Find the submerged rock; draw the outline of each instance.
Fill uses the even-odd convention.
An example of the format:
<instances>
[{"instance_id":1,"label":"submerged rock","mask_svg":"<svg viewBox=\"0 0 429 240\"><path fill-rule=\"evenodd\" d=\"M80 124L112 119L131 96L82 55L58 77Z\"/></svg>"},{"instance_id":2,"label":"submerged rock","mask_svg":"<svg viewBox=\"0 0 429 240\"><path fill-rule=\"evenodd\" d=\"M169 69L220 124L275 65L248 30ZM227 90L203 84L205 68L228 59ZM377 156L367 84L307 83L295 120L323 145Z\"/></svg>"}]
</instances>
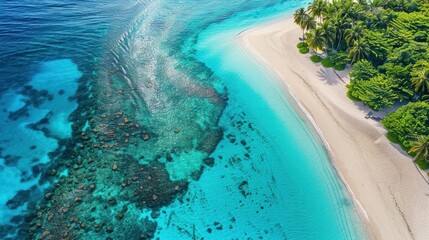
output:
<instances>
[{"instance_id":1,"label":"submerged rock","mask_svg":"<svg viewBox=\"0 0 429 240\"><path fill-rule=\"evenodd\" d=\"M112 233L114 230L113 226L109 226L106 228L106 232L108 233Z\"/></svg>"},{"instance_id":2,"label":"submerged rock","mask_svg":"<svg viewBox=\"0 0 429 240\"><path fill-rule=\"evenodd\" d=\"M80 95L76 96L87 104L80 104L78 108L85 108L85 116L80 115L83 111L79 110L74 116L73 139L69 142L62 142L61 146L68 146L65 156L57 155L59 159L55 164L59 176L67 167L68 173L60 177L60 181L55 183L55 188L42 203L41 207L33 217L28 218L27 236L22 238L37 239L41 237L48 239L86 239L90 238L99 239L152 239L157 229L157 222L147 218L143 219L139 218L142 209L152 210L151 217L155 220L162 213L158 210L170 204L185 193L188 188L188 180L172 181L164 163L160 163L157 156L166 156L167 161L174 161L173 157L183 151L189 151L178 144L173 147L166 146L158 149L164 136L155 128L151 129L131 116L133 115L120 107L107 110L101 105L97 105L82 98ZM198 139L198 150L210 152L216 145L222 135L221 131L215 130L201 133ZM166 131L169 135L173 134L181 142L188 133L188 128L179 124L172 134L170 126ZM48 116L35 127L44 128L52 119ZM193 172L193 177L196 181L201 175L203 169ZM207 159L203 162L208 166L214 166L214 159ZM154 154L150 151L141 148L153 149ZM187 130L180 134L180 128ZM145 166L138 161L145 161Z\"/></svg>"},{"instance_id":3,"label":"submerged rock","mask_svg":"<svg viewBox=\"0 0 429 240\"><path fill-rule=\"evenodd\" d=\"M203 160L204 164L210 167L213 167L215 162L215 159L212 157L208 157L210 158L206 158Z\"/></svg>"},{"instance_id":4,"label":"submerged rock","mask_svg":"<svg viewBox=\"0 0 429 240\"><path fill-rule=\"evenodd\" d=\"M146 207L154 209L167 205L175 199L179 193L183 193L187 189L188 183L186 180L174 181L170 180L170 177L163 164L156 161L147 166L146 166L137 170L132 170L132 176L137 177L136 181L131 181L129 191L132 191L131 201L135 202L140 207Z\"/></svg>"},{"instance_id":5,"label":"submerged rock","mask_svg":"<svg viewBox=\"0 0 429 240\"><path fill-rule=\"evenodd\" d=\"M111 206L118 204L117 203L116 199L112 197L108 199L108 204Z\"/></svg>"},{"instance_id":6,"label":"submerged rock","mask_svg":"<svg viewBox=\"0 0 429 240\"><path fill-rule=\"evenodd\" d=\"M14 197L6 202L6 206L10 208L11 209L16 209L21 206L28 202L31 196L32 191L30 190L21 190L17 192L17 193Z\"/></svg>"},{"instance_id":7,"label":"submerged rock","mask_svg":"<svg viewBox=\"0 0 429 240\"><path fill-rule=\"evenodd\" d=\"M241 194L245 197L246 197L251 194L250 193L249 191L248 193L248 183L249 185L248 181L243 181L239 184L238 188Z\"/></svg>"},{"instance_id":8,"label":"submerged rock","mask_svg":"<svg viewBox=\"0 0 429 240\"><path fill-rule=\"evenodd\" d=\"M45 199L49 201L50 199L51 201L52 193L46 193L45 195Z\"/></svg>"}]
</instances>

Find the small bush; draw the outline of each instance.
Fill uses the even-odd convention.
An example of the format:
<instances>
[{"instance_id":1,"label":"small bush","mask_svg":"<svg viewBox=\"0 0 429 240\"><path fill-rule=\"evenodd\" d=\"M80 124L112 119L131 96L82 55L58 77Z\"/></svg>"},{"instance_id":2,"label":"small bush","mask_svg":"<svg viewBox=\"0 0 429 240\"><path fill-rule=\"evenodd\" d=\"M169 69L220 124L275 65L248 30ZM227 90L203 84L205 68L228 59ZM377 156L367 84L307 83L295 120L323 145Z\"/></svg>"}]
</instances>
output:
<instances>
[{"instance_id":1,"label":"small bush","mask_svg":"<svg viewBox=\"0 0 429 240\"><path fill-rule=\"evenodd\" d=\"M301 47L303 48L299 48L299 52L302 54L305 54L309 53L309 48Z\"/></svg>"},{"instance_id":2,"label":"small bush","mask_svg":"<svg viewBox=\"0 0 429 240\"><path fill-rule=\"evenodd\" d=\"M321 59L321 64L324 66L322 67L329 68L333 67L333 65L330 58L326 58L322 60Z\"/></svg>"},{"instance_id":3,"label":"small bush","mask_svg":"<svg viewBox=\"0 0 429 240\"><path fill-rule=\"evenodd\" d=\"M314 55L310 57L311 61L315 63L317 63L321 62L322 58L321 57L317 55Z\"/></svg>"},{"instance_id":4,"label":"small bush","mask_svg":"<svg viewBox=\"0 0 429 240\"><path fill-rule=\"evenodd\" d=\"M301 42L297 44L297 48L300 48L298 49L303 48L308 48L308 44L305 42Z\"/></svg>"},{"instance_id":5,"label":"small bush","mask_svg":"<svg viewBox=\"0 0 429 240\"><path fill-rule=\"evenodd\" d=\"M340 65L334 65L333 68L338 71L341 71L345 69L346 65L344 64Z\"/></svg>"},{"instance_id":6,"label":"small bush","mask_svg":"<svg viewBox=\"0 0 429 240\"><path fill-rule=\"evenodd\" d=\"M386 135L387 139L394 143L395 143L399 144L400 142L400 141L397 136L390 132L389 131Z\"/></svg>"},{"instance_id":7,"label":"small bush","mask_svg":"<svg viewBox=\"0 0 429 240\"><path fill-rule=\"evenodd\" d=\"M349 59L347 54L343 52L338 52L340 53L334 53L329 55L329 59L330 58L333 65L336 66L346 65L346 64L350 63L351 60Z\"/></svg>"},{"instance_id":8,"label":"small bush","mask_svg":"<svg viewBox=\"0 0 429 240\"><path fill-rule=\"evenodd\" d=\"M417 160L416 163L421 170L425 170L429 169L429 163L424 160ZM429 177L429 172L428 175Z\"/></svg>"},{"instance_id":9,"label":"small bush","mask_svg":"<svg viewBox=\"0 0 429 240\"><path fill-rule=\"evenodd\" d=\"M414 40L418 42L425 42L427 40L428 36L426 32L427 31L419 31L415 33L414 36Z\"/></svg>"},{"instance_id":10,"label":"small bush","mask_svg":"<svg viewBox=\"0 0 429 240\"><path fill-rule=\"evenodd\" d=\"M353 101L360 101L360 99L355 97L351 95L350 91L349 90L346 95L347 95L347 97ZM347 87L349 86L348 84Z\"/></svg>"}]
</instances>

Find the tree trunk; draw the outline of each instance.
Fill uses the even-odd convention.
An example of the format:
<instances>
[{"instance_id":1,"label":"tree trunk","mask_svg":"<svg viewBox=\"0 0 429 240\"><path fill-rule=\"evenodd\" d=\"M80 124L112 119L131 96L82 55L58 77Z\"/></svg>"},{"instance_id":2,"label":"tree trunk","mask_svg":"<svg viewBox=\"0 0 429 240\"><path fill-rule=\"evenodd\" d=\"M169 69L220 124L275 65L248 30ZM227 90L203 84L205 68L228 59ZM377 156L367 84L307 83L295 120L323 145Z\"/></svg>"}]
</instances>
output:
<instances>
[{"instance_id":1,"label":"tree trunk","mask_svg":"<svg viewBox=\"0 0 429 240\"><path fill-rule=\"evenodd\" d=\"M303 33L302 42L304 42L305 38L305 30L303 28Z\"/></svg>"},{"instance_id":2,"label":"tree trunk","mask_svg":"<svg viewBox=\"0 0 429 240\"><path fill-rule=\"evenodd\" d=\"M318 52L313 48L312 49L317 56L319 56Z\"/></svg>"},{"instance_id":3,"label":"tree trunk","mask_svg":"<svg viewBox=\"0 0 429 240\"><path fill-rule=\"evenodd\" d=\"M340 46L342 39L342 38L341 34L340 34L338 43L336 49L337 52L338 50L338 49Z\"/></svg>"}]
</instances>

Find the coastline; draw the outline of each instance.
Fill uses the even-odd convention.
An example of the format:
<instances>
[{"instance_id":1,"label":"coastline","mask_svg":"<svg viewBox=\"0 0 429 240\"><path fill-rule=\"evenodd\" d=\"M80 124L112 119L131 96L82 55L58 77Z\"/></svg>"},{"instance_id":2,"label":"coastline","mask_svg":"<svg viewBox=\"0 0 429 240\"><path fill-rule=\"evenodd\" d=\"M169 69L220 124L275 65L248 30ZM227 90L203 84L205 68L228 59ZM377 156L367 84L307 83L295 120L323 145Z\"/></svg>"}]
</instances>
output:
<instances>
[{"instance_id":1,"label":"coastline","mask_svg":"<svg viewBox=\"0 0 429 240\"><path fill-rule=\"evenodd\" d=\"M306 122L310 122L320 136L340 177L346 185L360 210L361 217L366 226L369 237L373 239L424 239L429 237L429 229L425 228L427 218L429 214L429 186L417 171L411 159L394 145L389 142L385 136L386 131L377 121L364 118L369 109L359 103L354 102L347 98L345 85L349 82L348 71L337 72L342 77L342 81L332 69L325 69L320 64L311 62L309 54L303 55L298 52L296 46L302 33L301 29L293 23L291 17L256 27L240 33L237 37L238 43L269 71L278 80L278 84L286 94L294 98L301 110L298 109Z\"/></svg>"}]
</instances>

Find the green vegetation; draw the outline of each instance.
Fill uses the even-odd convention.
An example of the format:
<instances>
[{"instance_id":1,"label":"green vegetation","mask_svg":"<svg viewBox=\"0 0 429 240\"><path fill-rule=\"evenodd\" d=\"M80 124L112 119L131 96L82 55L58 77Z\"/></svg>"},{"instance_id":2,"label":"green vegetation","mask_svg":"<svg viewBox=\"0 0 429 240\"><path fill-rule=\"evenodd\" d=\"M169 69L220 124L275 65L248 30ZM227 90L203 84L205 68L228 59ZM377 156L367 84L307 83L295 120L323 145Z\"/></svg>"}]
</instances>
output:
<instances>
[{"instance_id":1,"label":"green vegetation","mask_svg":"<svg viewBox=\"0 0 429 240\"><path fill-rule=\"evenodd\" d=\"M429 162L424 160L415 160L415 162L419 167L419 168L424 170L429 169ZM429 177L429 172L428 175Z\"/></svg>"},{"instance_id":2,"label":"green vegetation","mask_svg":"<svg viewBox=\"0 0 429 240\"><path fill-rule=\"evenodd\" d=\"M297 45L297 49L298 48L300 53L305 54L309 53L308 43L307 43L303 41L301 43L300 41Z\"/></svg>"},{"instance_id":3,"label":"green vegetation","mask_svg":"<svg viewBox=\"0 0 429 240\"><path fill-rule=\"evenodd\" d=\"M321 59L321 64L324 66L322 67L329 68L334 66L330 58L326 58L322 60Z\"/></svg>"},{"instance_id":4,"label":"green vegetation","mask_svg":"<svg viewBox=\"0 0 429 240\"><path fill-rule=\"evenodd\" d=\"M429 135L425 136L420 136L414 141L410 143L410 148L409 153L414 156L415 163L422 169L429 169Z\"/></svg>"},{"instance_id":5,"label":"green vegetation","mask_svg":"<svg viewBox=\"0 0 429 240\"><path fill-rule=\"evenodd\" d=\"M394 92L395 85L392 85L392 80L384 75L378 75L368 80L356 80L352 81L350 85L348 85L349 95L356 99L360 100L374 110L380 110L386 107L393 107L393 104L399 99L398 95Z\"/></svg>"},{"instance_id":6,"label":"green vegetation","mask_svg":"<svg viewBox=\"0 0 429 240\"><path fill-rule=\"evenodd\" d=\"M391 140L398 143L412 155L420 167L429 166L428 146L429 136L429 2L425 0L344 0L340 1L314 0L308 7L299 9L294 15L295 22L302 28L308 48L313 50L317 53L322 51L328 55L323 59L317 56L310 57L313 62L321 62L324 67L332 67L337 70L344 69L347 64L354 66L350 72L351 82L347 87L348 91L347 95L353 100L362 102L374 110L379 110L390 107L399 102L406 104L386 117L382 122L389 132L387 137ZM426 145L421 142L425 140Z\"/></svg>"},{"instance_id":7,"label":"green vegetation","mask_svg":"<svg viewBox=\"0 0 429 240\"><path fill-rule=\"evenodd\" d=\"M416 155L415 156L414 159L417 160L424 160L425 162L429 162L429 135L427 136L419 136L416 141L411 142L410 145L411 148L410 148L409 152Z\"/></svg>"},{"instance_id":8,"label":"green vegetation","mask_svg":"<svg viewBox=\"0 0 429 240\"><path fill-rule=\"evenodd\" d=\"M324 47L326 40L323 33L323 29L319 28L315 28L314 30L309 32L306 34L307 38L307 40L306 40L309 45L309 47L315 51L317 54L317 50L321 49Z\"/></svg>"},{"instance_id":9,"label":"green vegetation","mask_svg":"<svg viewBox=\"0 0 429 240\"><path fill-rule=\"evenodd\" d=\"M416 92L420 94L424 94L429 92L429 63L425 60L420 60L416 62L411 71L411 81L415 91Z\"/></svg>"},{"instance_id":10,"label":"green vegetation","mask_svg":"<svg viewBox=\"0 0 429 240\"><path fill-rule=\"evenodd\" d=\"M305 31L316 28L316 22L313 17L312 17L308 14L304 8L300 8L294 13L293 18L294 16L294 22L300 26L303 31L302 41L304 41L305 35Z\"/></svg>"},{"instance_id":11,"label":"green vegetation","mask_svg":"<svg viewBox=\"0 0 429 240\"><path fill-rule=\"evenodd\" d=\"M342 65L334 65L333 68L334 70L341 71L345 69L346 65L344 64Z\"/></svg>"},{"instance_id":12,"label":"green vegetation","mask_svg":"<svg viewBox=\"0 0 429 240\"><path fill-rule=\"evenodd\" d=\"M346 64L348 64L350 61L347 54L343 53L331 53L329 56L329 57L334 65L334 70L337 67L344 68L340 70L343 70L345 68Z\"/></svg>"},{"instance_id":13,"label":"green vegetation","mask_svg":"<svg viewBox=\"0 0 429 240\"><path fill-rule=\"evenodd\" d=\"M305 42L299 42L297 45L297 47L298 49L303 48L308 48L308 44Z\"/></svg>"},{"instance_id":14,"label":"green vegetation","mask_svg":"<svg viewBox=\"0 0 429 240\"><path fill-rule=\"evenodd\" d=\"M314 55L310 57L311 61L315 63L318 63L322 61L322 58L321 57L317 55Z\"/></svg>"},{"instance_id":15,"label":"green vegetation","mask_svg":"<svg viewBox=\"0 0 429 240\"><path fill-rule=\"evenodd\" d=\"M304 48L299 48L299 52L303 54L305 54L309 53L309 48L303 47Z\"/></svg>"},{"instance_id":16,"label":"green vegetation","mask_svg":"<svg viewBox=\"0 0 429 240\"><path fill-rule=\"evenodd\" d=\"M408 149L411 142L415 140L420 136L424 136L429 135L429 103L423 102L411 102L406 105L400 108L396 111L388 115L382 122L384 126L388 129L390 134L396 137L401 145Z\"/></svg>"}]
</instances>

